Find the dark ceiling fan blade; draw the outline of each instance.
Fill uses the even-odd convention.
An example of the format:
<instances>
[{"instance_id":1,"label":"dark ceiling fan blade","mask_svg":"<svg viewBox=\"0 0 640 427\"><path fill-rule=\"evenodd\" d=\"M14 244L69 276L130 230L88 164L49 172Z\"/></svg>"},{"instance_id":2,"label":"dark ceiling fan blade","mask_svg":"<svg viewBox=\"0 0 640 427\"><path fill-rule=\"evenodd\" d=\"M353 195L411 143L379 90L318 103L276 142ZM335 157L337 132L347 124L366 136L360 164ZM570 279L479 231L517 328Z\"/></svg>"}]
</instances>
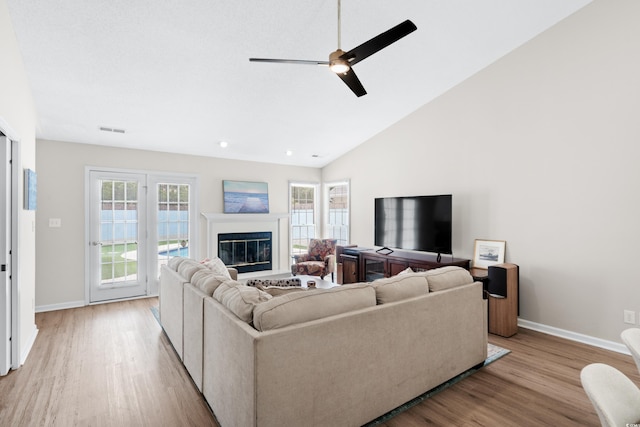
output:
<instances>
[{"instance_id":1,"label":"dark ceiling fan blade","mask_svg":"<svg viewBox=\"0 0 640 427\"><path fill-rule=\"evenodd\" d=\"M353 70L354 69L350 69L345 73L337 73L337 75L354 93L357 97L361 97L367 93L360 81Z\"/></svg>"},{"instance_id":2,"label":"dark ceiling fan blade","mask_svg":"<svg viewBox=\"0 0 640 427\"><path fill-rule=\"evenodd\" d=\"M330 61L324 61L304 60L282 59L257 58L249 58L249 61L254 62L277 63L303 64L304 65L313 65L328 66Z\"/></svg>"},{"instance_id":3,"label":"dark ceiling fan blade","mask_svg":"<svg viewBox=\"0 0 640 427\"><path fill-rule=\"evenodd\" d=\"M390 29L367 41L342 55L341 58L349 61L350 65L353 65L359 62L384 48L406 36L417 29L414 23L410 20L406 20L400 24Z\"/></svg>"}]
</instances>

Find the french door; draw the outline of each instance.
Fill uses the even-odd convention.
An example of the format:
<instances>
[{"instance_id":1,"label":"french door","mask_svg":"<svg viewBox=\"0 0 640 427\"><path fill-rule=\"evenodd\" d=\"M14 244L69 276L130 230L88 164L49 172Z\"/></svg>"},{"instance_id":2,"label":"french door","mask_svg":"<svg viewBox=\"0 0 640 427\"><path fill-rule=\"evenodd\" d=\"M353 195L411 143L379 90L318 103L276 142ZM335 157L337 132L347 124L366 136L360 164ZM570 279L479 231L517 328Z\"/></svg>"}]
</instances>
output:
<instances>
[{"instance_id":1,"label":"french door","mask_svg":"<svg viewBox=\"0 0 640 427\"><path fill-rule=\"evenodd\" d=\"M89 199L89 299L90 303L141 296L147 295L147 276L146 259L147 255L146 232L146 176L142 174L113 172L93 170L89 172L89 182L90 186Z\"/></svg>"},{"instance_id":2,"label":"french door","mask_svg":"<svg viewBox=\"0 0 640 427\"><path fill-rule=\"evenodd\" d=\"M189 175L110 170L87 168L87 254L87 303L94 303L112 300L154 295L158 294L160 265L167 263L171 257L178 256L197 258L197 198L192 196L197 193L197 178Z\"/></svg>"}]
</instances>

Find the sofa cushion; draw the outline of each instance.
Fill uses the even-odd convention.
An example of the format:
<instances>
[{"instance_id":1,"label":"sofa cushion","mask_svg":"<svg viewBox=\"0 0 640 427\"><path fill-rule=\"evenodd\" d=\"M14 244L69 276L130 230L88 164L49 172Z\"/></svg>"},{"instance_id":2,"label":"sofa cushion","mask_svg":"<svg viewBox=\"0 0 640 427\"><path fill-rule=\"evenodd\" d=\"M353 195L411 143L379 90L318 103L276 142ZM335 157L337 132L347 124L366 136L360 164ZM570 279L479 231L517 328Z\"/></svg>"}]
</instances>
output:
<instances>
[{"instance_id":1,"label":"sofa cushion","mask_svg":"<svg viewBox=\"0 0 640 427\"><path fill-rule=\"evenodd\" d=\"M190 259L186 259L178 265L177 272L186 280L184 281L190 282L193 275L198 271L206 268L201 264L196 261Z\"/></svg>"},{"instance_id":2,"label":"sofa cushion","mask_svg":"<svg viewBox=\"0 0 640 427\"><path fill-rule=\"evenodd\" d=\"M233 280L227 280L219 285L213 293L213 297L242 320L248 323L252 321L254 307L260 303L272 299L271 295L254 287L250 287Z\"/></svg>"},{"instance_id":3,"label":"sofa cushion","mask_svg":"<svg viewBox=\"0 0 640 427\"><path fill-rule=\"evenodd\" d=\"M307 291L307 289L300 286L264 286L259 284L255 286L261 290L265 291L274 297L284 295L292 292Z\"/></svg>"},{"instance_id":4,"label":"sofa cushion","mask_svg":"<svg viewBox=\"0 0 640 427\"><path fill-rule=\"evenodd\" d=\"M173 270L173 271L177 271L178 267L181 263L187 259L188 258L180 257L174 257L170 258L167 264L167 266Z\"/></svg>"},{"instance_id":5,"label":"sofa cushion","mask_svg":"<svg viewBox=\"0 0 640 427\"><path fill-rule=\"evenodd\" d=\"M292 277L293 278L281 279L249 279L246 284L249 286L273 286L288 287L301 286L301 282L300 278Z\"/></svg>"},{"instance_id":6,"label":"sofa cushion","mask_svg":"<svg viewBox=\"0 0 640 427\"><path fill-rule=\"evenodd\" d=\"M325 289L308 290L304 292L294 292L274 298L255 307L253 314L253 323L255 328L260 331L266 331L330 316L376 305L375 289L368 284L352 284Z\"/></svg>"},{"instance_id":7,"label":"sofa cushion","mask_svg":"<svg viewBox=\"0 0 640 427\"><path fill-rule=\"evenodd\" d=\"M404 273L399 275L388 278L380 279L373 281L372 284L376 291L377 304L382 304L401 300L427 294L429 291L429 285L425 277L411 273Z\"/></svg>"},{"instance_id":8,"label":"sofa cushion","mask_svg":"<svg viewBox=\"0 0 640 427\"><path fill-rule=\"evenodd\" d=\"M220 258L216 257L209 260L204 263L204 265L218 276L224 276L228 278L228 279L232 279L227 268Z\"/></svg>"},{"instance_id":9,"label":"sofa cushion","mask_svg":"<svg viewBox=\"0 0 640 427\"><path fill-rule=\"evenodd\" d=\"M474 282L473 278L468 270L461 267L453 266L448 266L430 270L424 272L415 274L421 274L425 276L429 284L430 291L433 292L444 290L463 285L469 284Z\"/></svg>"},{"instance_id":10,"label":"sofa cushion","mask_svg":"<svg viewBox=\"0 0 640 427\"><path fill-rule=\"evenodd\" d=\"M211 271L205 268L206 269L201 269L195 272L192 276L190 281L192 285L196 286L194 287L199 287L200 283L212 275Z\"/></svg>"},{"instance_id":11,"label":"sofa cushion","mask_svg":"<svg viewBox=\"0 0 640 427\"><path fill-rule=\"evenodd\" d=\"M212 296L216 288L222 283L229 280L227 277L218 275L213 272L207 268L195 272L191 279L191 283L196 287L201 290L209 296Z\"/></svg>"}]
</instances>

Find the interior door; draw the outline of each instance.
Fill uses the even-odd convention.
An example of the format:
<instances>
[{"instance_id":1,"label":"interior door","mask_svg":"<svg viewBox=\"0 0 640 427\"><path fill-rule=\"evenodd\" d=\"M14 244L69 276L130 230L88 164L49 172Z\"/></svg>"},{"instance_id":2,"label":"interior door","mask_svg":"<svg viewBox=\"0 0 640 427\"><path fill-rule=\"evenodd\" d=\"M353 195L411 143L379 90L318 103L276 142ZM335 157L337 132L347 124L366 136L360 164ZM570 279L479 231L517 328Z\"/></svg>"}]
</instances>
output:
<instances>
[{"instance_id":1,"label":"interior door","mask_svg":"<svg viewBox=\"0 0 640 427\"><path fill-rule=\"evenodd\" d=\"M90 187L89 202L89 263L89 303L147 295L146 204L146 180L143 174L91 170L89 174Z\"/></svg>"},{"instance_id":2,"label":"interior door","mask_svg":"<svg viewBox=\"0 0 640 427\"><path fill-rule=\"evenodd\" d=\"M11 367L11 320L12 316L11 307L11 257L10 253L11 245L11 167L10 163L11 157L11 145L9 140L5 136L0 133L0 174L2 178L0 186L0 314L0 375L6 375Z\"/></svg>"}]
</instances>

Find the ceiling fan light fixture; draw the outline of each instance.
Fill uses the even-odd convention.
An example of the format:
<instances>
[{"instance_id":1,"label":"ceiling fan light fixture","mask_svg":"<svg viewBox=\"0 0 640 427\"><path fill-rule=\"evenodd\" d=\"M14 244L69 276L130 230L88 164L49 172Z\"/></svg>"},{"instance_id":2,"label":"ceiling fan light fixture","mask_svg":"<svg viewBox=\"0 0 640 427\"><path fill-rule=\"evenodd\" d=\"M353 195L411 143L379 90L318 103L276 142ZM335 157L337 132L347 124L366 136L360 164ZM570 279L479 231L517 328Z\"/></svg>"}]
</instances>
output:
<instances>
[{"instance_id":1,"label":"ceiling fan light fixture","mask_svg":"<svg viewBox=\"0 0 640 427\"><path fill-rule=\"evenodd\" d=\"M340 49L338 49L330 54L329 59L329 66L330 70L337 74L343 74L349 71L351 67L346 59L340 57L346 53Z\"/></svg>"}]
</instances>

